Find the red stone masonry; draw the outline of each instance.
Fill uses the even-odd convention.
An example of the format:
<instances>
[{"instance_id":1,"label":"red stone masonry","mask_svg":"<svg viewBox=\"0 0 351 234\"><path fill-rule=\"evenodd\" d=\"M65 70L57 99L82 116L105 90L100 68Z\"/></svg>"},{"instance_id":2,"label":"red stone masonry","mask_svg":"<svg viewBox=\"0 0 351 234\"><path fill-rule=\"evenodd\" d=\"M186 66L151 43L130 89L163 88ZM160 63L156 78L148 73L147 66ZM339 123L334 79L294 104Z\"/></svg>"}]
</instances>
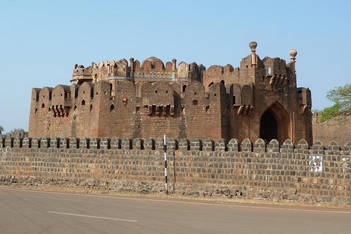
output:
<instances>
[{"instance_id":1,"label":"red stone masonry","mask_svg":"<svg viewBox=\"0 0 351 234\"><path fill-rule=\"evenodd\" d=\"M74 66L71 86L59 85L54 88L33 89L29 125L29 137L56 137L101 138L107 137L130 138L159 138L164 134L173 138L228 140L235 137L240 141L247 137L252 141L261 138L268 142L275 137L281 143L286 139L291 139L294 143L303 138L312 143L311 93L309 89L296 87L295 58L298 52L290 50L291 61L287 63L279 58L268 58L260 59L256 52L257 43L250 42L251 54L240 61L240 68L234 68L230 65L222 66L211 66L207 69L202 65L182 63L177 64L175 59L165 64L157 58L151 57L141 63L135 59L95 63L88 67L78 65Z\"/></svg>"}]
</instances>

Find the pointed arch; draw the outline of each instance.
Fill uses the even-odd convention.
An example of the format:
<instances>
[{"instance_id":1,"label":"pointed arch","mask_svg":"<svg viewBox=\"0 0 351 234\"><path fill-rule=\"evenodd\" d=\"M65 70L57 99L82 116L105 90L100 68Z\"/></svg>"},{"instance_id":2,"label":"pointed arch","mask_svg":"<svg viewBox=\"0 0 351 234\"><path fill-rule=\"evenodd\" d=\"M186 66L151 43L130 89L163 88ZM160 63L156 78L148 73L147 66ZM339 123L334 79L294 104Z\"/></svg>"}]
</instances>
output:
<instances>
[{"instance_id":1,"label":"pointed arch","mask_svg":"<svg viewBox=\"0 0 351 234\"><path fill-rule=\"evenodd\" d=\"M260 138L261 138L268 142L273 139L277 139L281 143L287 139L291 139L291 123L290 119L289 114L283 106L278 102L276 102L273 104L262 113L260 120Z\"/></svg>"}]
</instances>

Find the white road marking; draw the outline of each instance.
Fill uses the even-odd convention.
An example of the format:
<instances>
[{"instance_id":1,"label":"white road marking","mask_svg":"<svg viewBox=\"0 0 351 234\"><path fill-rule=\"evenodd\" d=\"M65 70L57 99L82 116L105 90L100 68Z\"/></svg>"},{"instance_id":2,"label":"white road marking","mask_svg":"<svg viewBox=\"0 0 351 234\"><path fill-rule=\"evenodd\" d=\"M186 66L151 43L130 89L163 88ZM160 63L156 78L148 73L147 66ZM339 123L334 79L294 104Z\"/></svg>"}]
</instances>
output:
<instances>
[{"instance_id":1,"label":"white road marking","mask_svg":"<svg viewBox=\"0 0 351 234\"><path fill-rule=\"evenodd\" d=\"M111 217L97 216L88 215L80 214L70 213L62 212L52 211L48 211L48 213L59 215L75 216L80 217L91 218L107 220L117 221L126 222L130 222L134 223L138 222L138 220L128 219L115 218Z\"/></svg>"}]
</instances>

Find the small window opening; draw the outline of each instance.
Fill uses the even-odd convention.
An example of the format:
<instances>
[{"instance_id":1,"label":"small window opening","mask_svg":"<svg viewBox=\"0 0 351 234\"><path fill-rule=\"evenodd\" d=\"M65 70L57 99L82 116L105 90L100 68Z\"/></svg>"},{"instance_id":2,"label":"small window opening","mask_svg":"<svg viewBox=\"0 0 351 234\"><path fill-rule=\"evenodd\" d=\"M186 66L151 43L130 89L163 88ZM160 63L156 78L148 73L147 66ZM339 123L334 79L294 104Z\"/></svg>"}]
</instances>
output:
<instances>
[{"instance_id":1,"label":"small window opening","mask_svg":"<svg viewBox=\"0 0 351 234\"><path fill-rule=\"evenodd\" d=\"M193 102L193 105L198 105L198 100L193 100L192 104Z\"/></svg>"},{"instance_id":2,"label":"small window opening","mask_svg":"<svg viewBox=\"0 0 351 234\"><path fill-rule=\"evenodd\" d=\"M115 108L115 107L112 103L110 106L110 112L112 112Z\"/></svg>"},{"instance_id":3,"label":"small window opening","mask_svg":"<svg viewBox=\"0 0 351 234\"><path fill-rule=\"evenodd\" d=\"M81 105L85 105L85 100L82 100Z\"/></svg>"},{"instance_id":4,"label":"small window opening","mask_svg":"<svg viewBox=\"0 0 351 234\"><path fill-rule=\"evenodd\" d=\"M93 107L92 103L90 106L90 111L92 111Z\"/></svg>"},{"instance_id":5,"label":"small window opening","mask_svg":"<svg viewBox=\"0 0 351 234\"><path fill-rule=\"evenodd\" d=\"M186 88L186 85L183 85L182 90L182 92L185 92Z\"/></svg>"},{"instance_id":6,"label":"small window opening","mask_svg":"<svg viewBox=\"0 0 351 234\"><path fill-rule=\"evenodd\" d=\"M41 108L45 108L45 104L43 103L42 102Z\"/></svg>"},{"instance_id":7,"label":"small window opening","mask_svg":"<svg viewBox=\"0 0 351 234\"><path fill-rule=\"evenodd\" d=\"M157 95L158 91L157 90L154 91Z\"/></svg>"},{"instance_id":8,"label":"small window opening","mask_svg":"<svg viewBox=\"0 0 351 234\"><path fill-rule=\"evenodd\" d=\"M270 67L268 67L268 75L272 75L272 68Z\"/></svg>"}]
</instances>

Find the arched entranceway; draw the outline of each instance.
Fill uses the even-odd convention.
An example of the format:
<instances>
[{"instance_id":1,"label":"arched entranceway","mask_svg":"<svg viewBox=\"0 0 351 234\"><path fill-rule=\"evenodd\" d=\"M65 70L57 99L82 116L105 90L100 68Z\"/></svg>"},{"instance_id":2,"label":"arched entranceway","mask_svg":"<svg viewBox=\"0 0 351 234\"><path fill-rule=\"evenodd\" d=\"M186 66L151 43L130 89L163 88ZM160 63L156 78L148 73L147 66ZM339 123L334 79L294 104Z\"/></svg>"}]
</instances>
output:
<instances>
[{"instance_id":1,"label":"arched entranceway","mask_svg":"<svg viewBox=\"0 0 351 234\"><path fill-rule=\"evenodd\" d=\"M292 137L291 136L290 123L289 116L287 112L281 104L277 103L275 103L264 112L261 117L260 124L260 138L264 139L267 143L268 142L273 139L276 139L281 143L285 140Z\"/></svg>"}]
</instances>

